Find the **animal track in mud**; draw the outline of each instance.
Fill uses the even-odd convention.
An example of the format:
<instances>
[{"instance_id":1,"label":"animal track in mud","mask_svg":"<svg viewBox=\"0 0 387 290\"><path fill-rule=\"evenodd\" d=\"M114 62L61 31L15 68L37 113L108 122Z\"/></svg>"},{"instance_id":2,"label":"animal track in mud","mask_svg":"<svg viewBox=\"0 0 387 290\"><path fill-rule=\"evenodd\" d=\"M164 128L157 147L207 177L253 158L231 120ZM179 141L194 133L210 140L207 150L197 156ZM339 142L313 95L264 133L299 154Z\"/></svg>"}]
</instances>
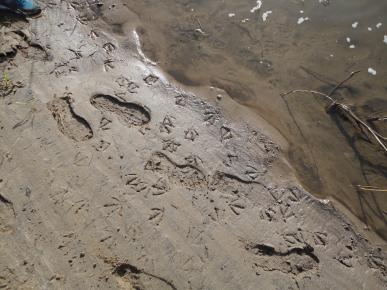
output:
<instances>
[{"instance_id":1,"label":"animal track in mud","mask_svg":"<svg viewBox=\"0 0 387 290\"><path fill-rule=\"evenodd\" d=\"M207 181L205 176L203 172L195 166L191 164L178 164L165 154L161 152L155 152L146 164L145 167L146 170L163 173L176 182L181 184L186 187L190 189L199 189L207 186Z\"/></svg>"},{"instance_id":2,"label":"animal track in mud","mask_svg":"<svg viewBox=\"0 0 387 290\"><path fill-rule=\"evenodd\" d=\"M111 59L106 59L104 62L104 71L107 72L108 72L114 69L115 67L114 62L115 64L115 61Z\"/></svg>"},{"instance_id":3,"label":"animal track in mud","mask_svg":"<svg viewBox=\"0 0 387 290\"><path fill-rule=\"evenodd\" d=\"M245 249L256 256L257 260L254 264L257 268L261 268L265 271L272 271L276 270L285 273L290 273L295 275L312 270L318 270L319 258L314 253L314 249L311 245L306 245L298 247L294 247L282 252L277 250L271 245L257 243L259 244L250 244L246 245Z\"/></svg>"},{"instance_id":4,"label":"animal track in mud","mask_svg":"<svg viewBox=\"0 0 387 290\"><path fill-rule=\"evenodd\" d=\"M58 125L58 129L65 135L70 138L76 141L84 141L93 138L93 132L88 122L83 118L75 113L72 107L72 99L69 95L52 101L47 104L47 107L51 112Z\"/></svg>"},{"instance_id":5,"label":"animal track in mud","mask_svg":"<svg viewBox=\"0 0 387 290\"><path fill-rule=\"evenodd\" d=\"M261 195L262 194L268 195L268 190L267 186L262 183L258 181L253 180L250 178L245 178L234 174L217 171L212 176L210 180L209 189L213 192L220 193L220 197L224 200L226 204L232 212L236 215L240 215L244 210L248 208L253 207L258 203L260 203Z\"/></svg>"},{"instance_id":6,"label":"animal track in mud","mask_svg":"<svg viewBox=\"0 0 387 290\"><path fill-rule=\"evenodd\" d=\"M292 210L290 206L282 204L277 204L277 203L273 205L261 210L260 215L261 220L266 220L270 222L276 222L281 221L285 222L292 217L296 217L296 213Z\"/></svg>"},{"instance_id":7,"label":"animal track in mud","mask_svg":"<svg viewBox=\"0 0 387 290\"><path fill-rule=\"evenodd\" d=\"M172 138L173 139L166 139L162 140L162 149L167 151L171 153L175 152L181 145L181 144L176 141Z\"/></svg>"},{"instance_id":8,"label":"animal track in mud","mask_svg":"<svg viewBox=\"0 0 387 290\"><path fill-rule=\"evenodd\" d=\"M184 138L188 140L195 141L195 140L199 135L197 131L193 128L191 128L185 131L185 135Z\"/></svg>"},{"instance_id":9,"label":"animal track in mud","mask_svg":"<svg viewBox=\"0 0 387 290\"><path fill-rule=\"evenodd\" d=\"M143 79L146 84L148 85L152 85L156 83L159 79L158 77L152 74L149 75Z\"/></svg>"},{"instance_id":10,"label":"animal track in mud","mask_svg":"<svg viewBox=\"0 0 387 290\"><path fill-rule=\"evenodd\" d=\"M260 219L266 220L270 222L274 221L275 222L280 221L287 222L288 219L292 217L296 217L297 213L293 210L293 206L301 201L304 197L302 193L299 189L295 187L289 188L276 188L269 190L270 195L273 197L274 201L260 212Z\"/></svg>"},{"instance_id":11,"label":"animal track in mud","mask_svg":"<svg viewBox=\"0 0 387 290\"><path fill-rule=\"evenodd\" d=\"M175 122L173 122L177 119L175 117L168 115L166 115L163 120L160 124L160 131L161 133L166 132L168 134L170 134L175 126Z\"/></svg>"},{"instance_id":12,"label":"animal track in mud","mask_svg":"<svg viewBox=\"0 0 387 290\"><path fill-rule=\"evenodd\" d=\"M328 243L328 235L326 233L322 232L315 232L314 235L314 239L315 245L317 245L326 246Z\"/></svg>"},{"instance_id":13,"label":"animal track in mud","mask_svg":"<svg viewBox=\"0 0 387 290\"><path fill-rule=\"evenodd\" d=\"M376 269L380 271L385 278L387 274L387 267L385 264L386 258L384 253L381 248L377 248L379 249L372 249L368 256L368 266L373 269Z\"/></svg>"},{"instance_id":14,"label":"animal track in mud","mask_svg":"<svg viewBox=\"0 0 387 290\"><path fill-rule=\"evenodd\" d=\"M211 109L207 109L209 110L205 110L203 114L204 114L204 120L207 124L214 125L219 119L220 118L218 113L215 110Z\"/></svg>"},{"instance_id":15,"label":"animal track in mud","mask_svg":"<svg viewBox=\"0 0 387 290\"><path fill-rule=\"evenodd\" d=\"M229 128L225 126L222 126L220 130L221 142L224 142L228 140L233 138L232 130Z\"/></svg>"},{"instance_id":16,"label":"animal track in mud","mask_svg":"<svg viewBox=\"0 0 387 290\"><path fill-rule=\"evenodd\" d=\"M203 165L203 160L198 156L194 154L192 154L184 158L187 162L187 163L197 167Z\"/></svg>"},{"instance_id":17,"label":"animal track in mud","mask_svg":"<svg viewBox=\"0 0 387 290\"><path fill-rule=\"evenodd\" d=\"M234 162L238 160L239 158L236 154L232 153L227 153L227 157L226 158L223 162L227 167L231 167L234 163Z\"/></svg>"},{"instance_id":18,"label":"animal track in mud","mask_svg":"<svg viewBox=\"0 0 387 290\"><path fill-rule=\"evenodd\" d=\"M269 166L279 157L280 147L272 141L268 137L257 130L252 130L248 136L247 141L245 146L252 152L264 160L261 162L267 166Z\"/></svg>"},{"instance_id":19,"label":"animal track in mud","mask_svg":"<svg viewBox=\"0 0 387 290\"><path fill-rule=\"evenodd\" d=\"M240 215L243 210L246 209L246 205L238 199L239 200L232 201L229 205L229 207L234 214L236 215Z\"/></svg>"},{"instance_id":20,"label":"animal track in mud","mask_svg":"<svg viewBox=\"0 0 387 290\"><path fill-rule=\"evenodd\" d=\"M93 147L94 147L96 151L102 152L107 150L111 144L110 142L104 140L100 140L99 142L93 145Z\"/></svg>"},{"instance_id":21,"label":"animal track in mud","mask_svg":"<svg viewBox=\"0 0 387 290\"><path fill-rule=\"evenodd\" d=\"M132 93L137 93L137 90L140 88L139 85L134 82L123 76L120 77L116 79L116 83L122 88L124 88L127 92Z\"/></svg>"},{"instance_id":22,"label":"animal track in mud","mask_svg":"<svg viewBox=\"0 0 387 290\"><path fill-rule=\"evenodd\" d=\"M293 187L287 188L273 188L270 192L270 193L275 201L282 203L290 204L292 203L296 203L300 202L303 198L303 195L300 189L294 186Z\"/></svg>"},{"instance_id":23,"label":"animal track in mud","mask_svg":"<svg viewBox=\"0 0 387 290\"><path fill-rule=\"evenodd\" d=\"M110 123L111 125L112 121L104 117L100 120L100 123L99 128L103 130L109 130L111 129L110 127Z\"/></svg>"},{"instance_id":24,"label":"animal track in mud","mask_svg":"<svg viewBox=\"0 0 387 290\"><path fill-rule=\"evenodd\" d=\"M349 268L353 267L354 261L354 255L353 257L352 253L342 253L336 257L334 258L343 265Z\"/></svg>"},{"instance_id":25,"label":"animal track in mud","mask_svg":"<svg viewBox=\"0 0 387 290\"><path fill-rule=\"evenodd\" d=\"M107 54L111 54L115 49L116 51L116 46L113 44L109 42L108 42L104 44L103 47L103 48Z\"/></svg>"},{"instance_id":26,"label":"animal track in mud","mask_svg":"<svg viewBox=\"0 0 387 290\"><path fill-rule=\"evenodd\" d=\"M168 289L177 290L173 283L164 278L154 274L150 273L131 264L126 261L121 262L116 258L104 258L104 262L113 266L112 274L120 278L123 285L125 289L132 289L141 290L150 289L148 290L157 289L161 289L165 290Z\"/></svg>"},{"instance_id":27,"label":"animal track in mud","mask_svg":"<svg viewBox=\"0 0 387 290\"><path fill-rule=\"evenodd\" d=\"M90 99L90 103L97 109L103 113L109 112L116 115L119 119L121 123L127 126L140 126L149 123L151 119L151 114L149 110L145 106L138 104L130 102L125 102L118 99L112 96L99 94L94 96Z\"/></svg>"},{"instance_id":28,"label":"animal track in mud","mask_svg":"<svg viewBox=\"0 0 387 290\"><path fill-rule=\"evenodd\" d=\"M291 248L292 247L296 246L295 245L303 247L303 246L307 245L307 241L306 243L303 233L300 231L296 231L298 232L289 232L282 235L283 238L286 245Z\"/></svg>"},{"instance_id":29,"label":"animal track in mud","mask_svg":"<svg viewBox=\"0 0 387 290\"><path fill-rule=\"evenodd\" d=\"M151 189L152 195L157 196L162 195L168 192L169 190L169 186L167 180L163 179L164 178L159 178L156 183L153 184Z\"/></svg>"},{"instance_id":30,"label":"animal track in mud","mask_svg":"<svg viewBox=\"0 0 387 290\"><path fill-rule=\"evenodd\" d=\"M149 215L148 220L153 222L154 224L158 226L161 222L163 220L164 214L165 209L163 208L152 208L151 210L151 214Z\"/></svg>"},{"instance_id":31,"label":"animal track in mud","mask_svg":"<svg viewBox=\"0 0 387 290\"><path fill-rule=\"evenodd\" d=\"M117 198L115 197L111 197L114 201L103 204L103 207L106 211L106 217L109 217L116 213L117 214L122 217L124 208L122 204L123 202Z\"/></svg>"},{"instance_id":32,"label":"animal track in mud","mask_svg":"<svg viewBox=\"0 0 387 290\"><path fill-rule=\"evenodd\" d=\"M184 94L180 94L176 96L175 97L175 104L183 107L186 106L187 102L188 96Z\"/></svg>"},{"instance_id":33,"label":"animal track in mud","mask_svg":"<svg viewBox=\"0 0 387 290\"><path fill-rule=\"evenodd\" d=\"M146 183L139 175L135 173L127 172L127 170L120 169L124 171L124 173L122 173L121 178L124 182L126 186L128 186L137 192L141 192L149 188L147 181Z\"/></svg>"},{"instance_id":34,"label":"animal track in mud","mask_svg":"<svg viewBox=\"0 0 387 290\"><path fill-rule=\"evenodd\" d=\"M73 73L74 72L78 72L79 70L79 68L75 65L73 65L70 63L74 61L61 61L63 62L56 63L55 62L54 67L49 73L49 74L53 74L58 78L63 76L67 76Z\"/></svg>"},{"instance_id":35,"label":"animal track in mud","mask_svg":"<svg viewBox=\"0 0 387 290\"><path fill-rule=\"evenodd\" d=\"M248 164L246 171L245 170L245 175L249 177L252 180L254 180L260 176L266 173L267 171L267 169L265 168L260 168L258 169L253 166L249 165Z\"/></svg>"}]
</instances>

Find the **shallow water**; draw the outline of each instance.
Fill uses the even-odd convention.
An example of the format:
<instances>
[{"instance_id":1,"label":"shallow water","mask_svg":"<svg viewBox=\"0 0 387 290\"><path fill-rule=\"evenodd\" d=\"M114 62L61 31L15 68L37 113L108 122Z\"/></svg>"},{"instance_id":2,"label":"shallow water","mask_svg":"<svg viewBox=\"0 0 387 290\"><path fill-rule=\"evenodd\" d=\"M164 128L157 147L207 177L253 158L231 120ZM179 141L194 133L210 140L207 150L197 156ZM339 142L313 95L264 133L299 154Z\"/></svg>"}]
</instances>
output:
<instances>
[{"instance_id":1,"label":"shallow water","mask_svg":"<svg viewBox=\"0 0 387 290\"><path fill-rule=\"evenodd\" d=\"M240 0L209 1L205 0L144 0L126 0L128 8L136 13L142 23L137 29L146 55L161 66L167 73L181 83L191 86L210 85L224 89L232 98L255 111L280 131L290 144L288 156L301 181L307 189L320 198L332 198L341 202L354 214L381 236L387 239L387 193L383 192L357 190L355 185L369 185L387 189L387 156L377 145L373 144L347 120L335 113L329 114L324 110L328 104L325 100L306 94L291 95L282 98L280 94L293 89L312 89L327 93L353 70L362 71L333 94L335 98L353 107L357 114L363 118L370 116L387 114L387 2L383 0L315 0L311 1L285 0L270 1ZM387 135L387 121L375 124L380 131Z\"/></svg>"}]
</instances>

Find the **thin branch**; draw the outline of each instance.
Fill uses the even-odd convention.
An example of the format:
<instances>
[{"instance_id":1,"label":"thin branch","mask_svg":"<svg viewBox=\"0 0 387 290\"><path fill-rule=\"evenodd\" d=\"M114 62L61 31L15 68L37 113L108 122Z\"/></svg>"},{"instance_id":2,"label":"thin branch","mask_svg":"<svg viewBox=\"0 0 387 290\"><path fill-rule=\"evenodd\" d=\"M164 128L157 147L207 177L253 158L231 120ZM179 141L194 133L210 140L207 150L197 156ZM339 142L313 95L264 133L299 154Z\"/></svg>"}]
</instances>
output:
<instances>
[{"instance_id":1,"label":"thin branch","mask_svg":"<svg viewBox=\"0 0 387 290\"><path fill-rule=\"evenodd\" d=\"M322 96L328 99L333 103L337 102L336 101L328 95L324 93L316 91L310 90L292 90L286 93L282 93L281 96L284 97L291 94L298 93L309 93L317 95Z\"/></svg>"},{"instance_id":2,"label":"thin branch","mask_svg":"<svg viewBox=\"0 0 387 290\"><path fill-rule=\"evenodd\" d=\"M387 189L383 189L378 187L370 186L358 185L354 185L358 188L364 191L370 191L383 192L387 192Z\"/></svg>"},{"instance_id":3,"label":"thin branch","mask_svg":"<svg viewBox=\"0 0 387 290\"><path fill-rule=\"evenodd\" d=\"M339 110L353 120L360 130L364 129L372 135L376 142L383 150L383 151L387 152L387 146L385 142L387 138L376 131L372 128L364 121L353 112L348 105L339 102L332 98L332 94L344 84L348 81L358 73L361 71L354 71L342 81L332 89L330 93L326 94L321 92L310 90L292 90L288 92L280 95L283 97L296 93L310 93L314 95L322 96L323 97L331 102L327 109L328 112L332 112L334 108L335 109Z\"/></svg>"},{"instance_id":4,"label":"thin branch","mask_svg":"<svg viewBox=\"0 0 387 290\"><path fill-rule=\"evenodd\" d=\"M343 85L357 74L360 73L360 70L352 72L346 77L348 78L346 78L334 87L328 95L329 96L331 97L335 92L337 90Z\"/></svg>"}]
</instances>

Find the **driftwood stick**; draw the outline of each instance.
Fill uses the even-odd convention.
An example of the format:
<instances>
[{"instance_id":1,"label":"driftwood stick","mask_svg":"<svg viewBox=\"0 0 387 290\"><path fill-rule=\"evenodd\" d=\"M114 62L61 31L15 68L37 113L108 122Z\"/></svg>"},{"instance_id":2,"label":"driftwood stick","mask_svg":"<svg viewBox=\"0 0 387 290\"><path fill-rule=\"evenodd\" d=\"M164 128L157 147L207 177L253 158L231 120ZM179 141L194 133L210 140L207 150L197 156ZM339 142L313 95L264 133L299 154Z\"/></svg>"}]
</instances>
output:
<instances>
[{"instance_id":1,"label":"driftwood stick","mask_svg":"<svg viewBox=\"0 0 387 290\"><path fill-rule=\"evenodd\" d=\"M351 72L348 76L334 87L328 95L328 96L332 96L336 90L337 90L348 81L357 74L361 72L359 70L357 71Z\"/></svg>"},{"instance_id":2,"label":"driftwood stick","mask_svg":"<svg viewBox=\"0 0 387 290\"><path fill-rule=\"evenodd\" d=\"M387 146L385 142L387 141L387 137L383 136L372 128L364 121L353 112L348 105L338 102L332 98L332 94L355 75L361 71L356 71L349 74L346 78L333 88L329 94L324 93L312 90L292 90L288 92L280 95L283 97L296 93L309 93L315 95L321 96L330 101L330 104L327 109L328 113L334 109L336 109L347 115L351 119L358 125L360 129L365 129L366 132L369 132L376 142L383 150L383 151L387 152Z\"/></svg>"},{"instance_id":3,"label":"driftwood stick","mask_svg":"<svg viewBox=\"0 0 387 290\"><path fill-rule=\"evenodd\" d=\"M364 191L370 191L383 192L387 192L387 189L383 189L378 187L372 186L358 185L354 185L358 188Z\"/></svg>"},{"instance_id":4,"label":"driftwood stick","mask_svg":"<svg viewBox=\"0 0 387 290\"><path fill-rule=\"evenodd\" d=\"M370 122L383 121L387 121L387 116L383 116L385 117L371 117L367 118L367 121Z\"/></svg>"},{"instance_id":5,"label":"driftwood stick","mask_svg":"<svg viewBox=\"0 0 387 290\"><path fill-rule=\"evenodd\" d=\"M332 102L332 103L336 103L336 101L328 95L321 92L310 90L292 90L286 93L281 94L282 97L284 97L291 94L298 93L309 93L325 97L326 98Z\"/></svg>"}]
</instances>

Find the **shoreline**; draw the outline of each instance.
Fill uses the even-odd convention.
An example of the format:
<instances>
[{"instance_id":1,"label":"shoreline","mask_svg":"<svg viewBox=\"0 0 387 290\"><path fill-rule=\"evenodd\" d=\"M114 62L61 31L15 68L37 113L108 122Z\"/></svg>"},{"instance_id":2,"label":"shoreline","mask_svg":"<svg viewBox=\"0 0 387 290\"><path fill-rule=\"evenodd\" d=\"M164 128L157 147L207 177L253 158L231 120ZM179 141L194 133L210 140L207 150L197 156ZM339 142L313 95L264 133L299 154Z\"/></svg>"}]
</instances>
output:
<instances>
[{"instance_id":1,"label":"shoreline","mask_svg":"<svg viewBox=\"0 0 387 290\"><path fill-rule=\"evenodd\" d=\"M294 289L361 288L376 289L385 285L385 252L363 239L340 212L316 199L297 184L283 155L284 140L264 121L249 123L259 117L251 115L246 122L245 109L238 105L240 112L234 116L222 106L230 108L233 101L224 96L220 105L216 103L218 91L214 90L215 104L199 98L194 92L178 88L158 74L158 68L147 67L136 54L135 44L126 38L122 22L118 34L112 34L102 19L92 20L96 14L86 6L75 9L68 2L56 2L52 8L48 6L42 17L23 24L12 23L4 35L17 44L15 54L6 56L1 64L6 67L10 81L15 84L11 93L1 99L0 116L1 133L0 192L4 202L0 202L0 255L6 257L0 261L1 283L10 289L20 287L66 289L122 288L127 289L255 289L258 283L268 290L286 286ZM82 19L81 15L88 15L89 20ZM17 81L25 85L16 86Z\"/></svg>"},{"instance_id":2,"label":"shoreline","mask_svg":"<svg viewBox=\"0 0 387 290\"><path fill-rule=\"evenodd\" d=\"M174 83L174 86L181 88L186 91L194 92L195 95L204 96L204 99L212 104L221 108L222 112L224 112L228 119L234 122L244 122L258 126L268 136L280 146L284 158L279 165L278 174L280 177L291 180L304 186L301 181L297 176L297 172L293 167L290 160L286 156L290 146L284 136L274 127L267 121L252 110L236 102L223 90L213 87L192 87L183 85L179 83L170 76L168 76L168 82ZM367 239L386 250L387 245L386 242L372 227L368 226L360 219L350 211L345 204L338 200L333 196L319 196L312 193L311 194L314 198L323 202L328 202L356 226L356 231L358 232ZM221 100L217 99L220 94L222 96Z\"/></svg>"},{"instance_id":3,"label":"shoreline","mask_svg":"<svg viewBox=\"0 0 387 290\"><path fill-rule=\"evenodd\" d=\"M173 1L141 3L130 0L125 0L124 5L134 11L139 18L136 22L145 55L158 62L163 71L179 82L191 87L212 86L223 88L236 101L261 116L285 137L289 143L287 157L305 188L320 198L332 197L342 202L358 218L376 230L381 237L387 238L385 210L387 197L383 192L365 192L356 189L355 185L359 184L386 188L386 160L376 144L366 142L367 138L349 122L336 114L327 114L325 101L308 94L292 95L285 98L279 97L282 93L295 89L312 89L327 93L332 89L353 70L363 71L335 93L334 98L352 107L364 119L373 114L380 114L387 109L383 76L386 72L380 67L376 76L367 75L367 68L379 58L383 60L386 56L383 44L380 40L383 30L353 29L350 17L365 23L381 16L387 7L383 4L378 12L361 0L349 3L341 2L326 6L316 3L304 3L302 8L312 19L301 25L295 24L294 13L298 13L297 3L265 3L264 7L273 6L273 17L266 22L255 18L244 22L252 13L246 10L247 3L227 1L222 5L215 3L196 4L196 2L180 3ZM347 8L354 12L343 22L341 15ZM356 49L347 48L347 38L356 42ZM385 126L381 123L377 130L385 135ZM236 16L230 18L226 13L230 11L238 11ZM196 30L200 21L204 34ZM316 38L320 33L324 34L324 38ZM338 22L336 28L334 18Z\"/></svg>"}]
</instances>

